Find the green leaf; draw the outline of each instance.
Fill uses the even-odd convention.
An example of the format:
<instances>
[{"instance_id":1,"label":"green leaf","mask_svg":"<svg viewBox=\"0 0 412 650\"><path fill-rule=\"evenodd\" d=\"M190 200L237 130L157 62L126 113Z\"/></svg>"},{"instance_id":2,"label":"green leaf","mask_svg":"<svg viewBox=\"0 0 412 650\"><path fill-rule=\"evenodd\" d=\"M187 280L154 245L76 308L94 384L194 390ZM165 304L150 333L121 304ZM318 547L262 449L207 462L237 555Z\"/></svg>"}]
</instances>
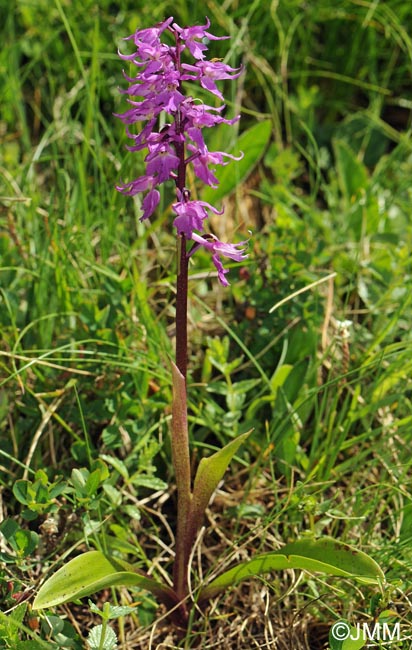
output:
<instances>
[{"instance_id":1,"label":"green leaf","mask_svg":"<svg viewBox=\"0 0 412 650\"><path fill-rule=\"evenodd\" d=\"M35 498L35 503L38 505L48 504L47 503L49 499L49 492L47 486L42 483L44 482L37 482L33 485L36 489Z\"/></svg>"},{"instance_id":2,"label":"green leaf","mask_svg":"<svg viewBox=\"0 0 412 650\"><path fill-rule=\"evenodd\" d=\"M0 611L0 639L6 639L12 646L7 645L7 647L12 647L14 648L18 641L20 631L27 608L27 603L21 603L7 615ZM3 648L3 647L0 641L0 647Z\"/></svg>"},{"instance_id":3,"label":"green leaf","mask_svg":"<svg viewBox=\"0 0 412 650\"><path fill-rule=\"evenodd\" d=\"M40 641L42 640L29 639L31 640L19 641L15 643L17 644L13 646L13 650L50 650L51 647L50 644Z\"/></svg>"},{"instance_id":4,"label":"green leaf","mask_svg":"<svg viewBox=\"0 0 412 650\"><path fill-rule=\"evenodd\" d=\"M85 469L80 470L74 467L71 474L71 479L74 486L76 490L79 494L83 494L89 472Z\"/></svg>"},{"instance_id":5,"label":"green leaf","mask_svg":"<svg viewBox=\"0 0 412 650\"><path fill-rule=\"evenodd\" d=\"M108 455L104 454L101 454L100 457L109 464L113 466L115 470L117 470L120 475L127 482L129 475L126 465L119 459L113 456Z\"/></svg>"},{"instance_id":6,"label":"green leaf","mask_svg":"<svg viewBox=\"0 0 412 650\"><path fill-rule=\"evenodd\" d=\"M118 506L120 506L122 502L122 493L113 486L109 484L105 483L104 485L103 483L103 491L106 493L113 505Z\"/></svg>"},{"instance_id":7,"label":"green leaf","mask_svg":"<svg viewBox=\"0 0 412 650\"><path fill-rule=\"evenodd\" d=\"M116 634L112 628L108 627L107 626L105 630L102 625L97 625L91 629L90 633L87 639L87 645L90 650L99 650L102 648L105 650L116 650L117 646L117 638Z\"/></svg>"},{"instance_id":8,"label":"green leaf","mask_svg":"<svg viewBox=\"0 0 412 650\"><path fill-rule=\"evenodd\" d=\"M26 614L27 608L27 603L21 603L14 609L10 613L9 617L9 622L13 627L20 628L23 623Z\"/></svg>"},{"instance_id":9,"label":"green leaf","mask_svg":"<svg viewBox=\"0 0 412 650\"><path fill-rule=\"evenodd\" d=\"M285 382L293 368L293 365L289 364L284 364L277 368L270 380L271 388L274 396L276 396L278 389L283 386Z\"/></svg>"},{"instance_id":10,"label":"green leaf","mask_svg":"<svg viewBox=\"0 0 412 650\"><path fill-rule=\"evenodd\" d=\"M223 590L243 580L268 573L274 570L297 569L356 579L361 582L375 584L384 581L384 576L378 564L366 554L352 547L329 538L323 538L318 540L310 539L302 539L287 545L276 551L259 555L248 561L239 564L221 575L200 591L199 601L204 601L210 599Z\"/></svg>"},{"instance_id":11,"label":"green leaf","mask_svg":"<svg viewBox=\"0 0 412 650\"><path fill-rule=\"evenodd\" d=\"M101 616L106 620L114 619L125 616L131 613L136 611L136 607L132 606L113 606L109 603L105 603L103 611L101 610L89 600L89 606L91 611Z\"/></svg>"},{"instance_id":12,"label":"green leaf","mask_svg":"<svg viewBox=\"0 0 412 650\"><path fill-rule=\"evenodd\" d=\"M8 518L2 521L0 525L0 532L8 541L13 538L16 533L19 529L19 526L15 520Z\"/></svg>"},{"instance_id":13,"label":"green leaf","mask_svg":"<svg viewBox=\"0 0 412 650\"><path fill-rule=\"evenodd\" d=\"M231 460L245 440L246 440L252 431L248 431L230 442L211 456L206 458L202 458L199 464L194 483L191 512L193 531L195 532L201 524L205 510L215 489L222 478Z\"/></svg>"},{"instance_id":14,"label":"green leaf","mask_svg":"<svg viewBox=\"0 0 412 650\"><path fill-rule=\"evenodd\" d=\"M62 603L72 601L92 594L102 589L118 586L137 586L154 594L162 602L169 606L173 606L178 602L175 594L171 588L143 575L130 571L117 570L113 564L99 551L89 551L71 560L46 581L41 587L33 603L33 609L42 609L55 606Z\"/></svg>"},{"instance_id":15,"label":"green leaf","mask_svg":"<svg viewBox=\"0 0 412 650\"><path fill-rule=\"evenodd\" d=\"M250 379L248 380L241 380L234 383L232 388L233 392L245 394L260 384L261 384L261 379Z\"/></svg>"},{"instance_id":16,"label":"green leaf","mask_svg":"<svg viewBox=\"0 0 412 650\"><path fill-rule=\"evenodd\" d=\"M38 534L32 531L21 529L15 532L14 539L9 541L14 550L25 557L31 554L38 545L39 538Z\"/></svg>"},{"instance_id":17,"label":"green leaf","mask_svg":"<svg viewBox=\"0 0 412 650\"><path fill-rule=\"evenodd\" d=\"M349 206L353 200L362 190L366 190L368 183L368 178L366 169L362 163L358 160L349 144L342 140L334 140L333 143L337 170L342 191L347 203Z\"/></svg>"},{"instance_id":18,"label":"green leaf","mask_svg":"<svg viewBox=\"0 0 412 650\"><path fill-rule=\"evenodd\" d=\"M355 638L349 638L344 640L342 644L342 650L359 650L367 645L367 640L363 638L363 634L359 639L356 638L358 634L358 630L351 626L351 635Z\"/></svg>"},{"instance_id":19,"label":"green leaf","mask_svg":"<svg viewBox=\"0 0 412 650\"><path fill-rule=\"evenodd\" d=\"M164 490L168 487L166 482L155 476L140 475L137 471L131 478L130 481L134 486L147 488L153 490Z\"/></svg>"},{"instance_id":20,"label":"green leaf","mask_svg":"<svg viewBox=\"0 0 412 650\"><path fill-rule=\"evenodd\" d=\"M29 481L24 479L18 479L13 485L12 491L17 500L24 505L28 505L28 495Z\"/></svg>"},{"instance_id":21,"label":"green leaf","mask_svg":"<svg viewBox=\"0 0 412 650\"><path fill-rule=\"evenodd\" d=\"M203 192L203 200L210 202L215 203L231 193L244 179L248 177L264 154L269 143L272 125L271 120L265 120L256 124L241 135L238 140L237 149L245 154L240 161L231 161L227 166L217 170L216 175L219 180L219 184L216 189L208 188Z\"/></svg>"},{"instance_id":22,"label":"green leaf","mask_svg":"<svg viewBox=\"0 0 412 650\"><path fill-rule=\"evenodd\" d=\"M44 486L48 486L48 477L45 471L41 469L40 469L36 471L35 476L35 481Z\"/></svg>"},{"instance_id":23,"label":"green leaf","mask_svg":"<svg viewBox=\"0 0 412 650\"><path fill-rule=\"evenodd\" d=\"M50 500L56 499L56 498L68 490L67 485L65 482L58 483L60 482L56 482L51 488L49 491L49 496Z\"/></svg>"},{"instance_id":24,"label":"green leaf","mask_svg":"<svg viewBox=\"0 0 412 650\"><path fill-rule=\"evenodd\" d=\"M87 495L91 497L95 495L99 487L101 479L99 468L90 473L87 479L85 486L85 491Z\"/></svg>"},{"instance_id":25,"label":"green leaf","mask_svg":"<svg viewBox=\"0 0 412 650\"><path fill-rule=\"evenodd\" d=\"M42 640L32 638L27 641L21 641L20 638L23 628L29 634L31 630L24 626L24 621L27 611L27 603L21 603L13 609L8 610L11 612L7 615L0 611L0 648L11 648L14 650L50 650L50 643Z\"/></svg>"}]
</instances>

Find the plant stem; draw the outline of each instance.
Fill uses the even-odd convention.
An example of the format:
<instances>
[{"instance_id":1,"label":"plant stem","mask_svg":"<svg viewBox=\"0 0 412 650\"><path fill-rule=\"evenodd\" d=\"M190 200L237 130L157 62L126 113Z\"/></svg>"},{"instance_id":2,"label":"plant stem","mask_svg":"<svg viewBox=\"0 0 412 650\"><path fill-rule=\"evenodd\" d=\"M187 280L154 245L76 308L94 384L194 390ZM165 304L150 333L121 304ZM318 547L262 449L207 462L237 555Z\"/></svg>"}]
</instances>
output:
<instances>
[{"instance_id":1,"label":"plant stem","mask_svg":"<svg viewBox=\"0 0 412 650\"><path fill-rule=\"evenodd\" d=\"M187 366L187 308L188 286L188 259L186 249L186 236L182 233L178 233L177 242L177 267L176 308L176 364L180 371L186 382ZM187 164L185 160L185 147L184 140L180 140L178 137L175 143L175 149L179 162L177 170L176 185L179 200L183 200L186 192L186 170ZM175 117L175 126L177 135L180 136L184 130L180 108L178 108ZM180 71L180 42L179 38L176 34L176 65ZM182 92L181 81L178 88Z\"/></svg>"},{"instance_id":2,"label":"plant stem","mask_svg":"<svg viewBox=\"0 0 412 650\"><path fill-rule=\"evenodd\" d=\"M189 515L191 499L191 481L189 443L187 424L187 390L186 386L187 364L187 307L188 285L188 261L186 251L186 239L183 234L177 237L177 260L178 266L176 296L176 368L173 372L173 413L172 436L172 456L177 488L177 522L174 573L174 588L180 600L187 596L187 569L190 550L186 539L187 525Z\"/></svg>"},{"instance_id":3,"label":"plant stem","mask_svg":"<svg viewBox=\"0 0 412 650\"><path fill-rule=\"evenodd\" d=\"M191 515L191 505L192 497L191 490L190 461L187 419L186 384L185 378L177 367L172 363L173 385L172 438L172 459L175 472L177 491L177 522L174 573L174 589L179 600L183 600L187 596L188 590L187 575L191 541L188 537L190 530L189 522Z\"/></svg>"},{"instance_id":4,"label":"plant stem","mask_svg":"<svg viewBox=\"0 0 412 650\"><path fill-rule=\"evenodd\" d=\"M176 367L173 367L173 391L172 458L175 474L177 489L177 521L174 575L174 589L179 599L184 600L188 592L187 576L190 551L190 542L187 538L187 523L190 517L191 497L191 479L189 441L187 422L187 390L186 386L187 366L187 313L188 291L188 258L186 248L186 236L181 232L177 238L177 268L176 305ZM176 154L179 159L176 182L177 191L181 198L185 196L186 173L185 148L183 140L175 143ZM184 128L179 108L175 116L176 133L182 133ZM176 36L176 55L178 68L180 68L180 42Z\"/></svg>"},{"instance_id":5,"label":"plant stem","mask_svg":"<svg viewBox=\"0 0 412 650\"><path fill-rule=\"evenodd\" d=\"M177 239L177 261L178 267L177 276L176 299L176 365L186 381L187 369L187 307L188 285L188 262L186 250L186 237L182 233Z\"/></svg>"}]
</instances>

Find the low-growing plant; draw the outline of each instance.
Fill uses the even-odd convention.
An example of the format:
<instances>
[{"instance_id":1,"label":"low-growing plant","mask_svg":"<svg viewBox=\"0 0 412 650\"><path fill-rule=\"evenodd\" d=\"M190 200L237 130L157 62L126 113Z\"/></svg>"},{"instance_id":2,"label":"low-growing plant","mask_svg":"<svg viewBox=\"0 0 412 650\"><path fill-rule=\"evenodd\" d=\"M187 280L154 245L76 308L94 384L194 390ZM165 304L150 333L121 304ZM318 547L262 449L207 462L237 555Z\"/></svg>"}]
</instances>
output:
<instances>
[{"instance_id":1,"label":"low-growing plant","mask_svg":"<svg viewBox=\"0 0 412 650\"><path fill-rule=\"evenodd\" d=\"M147 149L145 174L118 187L119 191L131 197L144 192L141 220L146 220L153 214L161 200L159 186L171 180L175 182L176 196L172 206L177 245L176 314L176 360L171 363L173 391L171 437L171 455L177 490L175 557L171 582L160 581L116 554L91 549L69 561L42 585L34 601L33 609L42 609L87 596L101 589L123 585L149 591L167 607L171 619L178 628L187 629L192 602L204 607L211 598L250 577L285 569L299 569L358 579L362 583L380 584L385 578L376 562L361 551L327 537L315 539L310 534L271 552L257 555L222 572L209 582L190 587L190 561L205 511L229 464L252 431L241 431L238 423L243 401L239 388L246 394L256 383L245 382L232 389L230 377L238 362L228 362L226 339L210 341L208 359L223 375L225 382L214 386L216 394L224 392L234 431L233 439L209 457L201 458L193 478L189 444L187 402L187 315L189 264L198 250L210 252L219 282L226 287L228 269L223 266L222 256L239 263L247 257L245 241L235 244L223 242L205 228L209 214L221 215L223 211L198 198L196 185L189 182L193 174L213 191L219 185L212 166L228 164L227 158L242 161L242 154L238 157L222 151L208 151L203 132L222 124L233 125L240 117L224 118L225 104L217 107L204 103L207 93L223 101L223 96L215 83L220 80L238 78L244 70L231 67L219 59L206 60L207 42L227 38L215 36L208 31L210 24L181 28L171 17L151 28L139 30L126 39L133 41L136 51L120 57L134 68L135 74L127 75L130 109L119 116L126 125L128 136L132 139L131 152ZM88 503L102 477L97 470L75 470L72 477L77 498ZM103 623L90 634L88 641L89 648L116 647L116 639L109 630L108 621L111 617L109 608L103 611ZM19 483L18 488L27 507L33 507L32 491L36 496L42 485L41 473L32 483ZM47 512L51 492L47 490L39 501ZM200 84L199 99L186 92L186 88L192 89ZM143 125L134 134L129 127L135 123ZM260 136L269 129L266 122Z\"/></svg>"}]
</instances>

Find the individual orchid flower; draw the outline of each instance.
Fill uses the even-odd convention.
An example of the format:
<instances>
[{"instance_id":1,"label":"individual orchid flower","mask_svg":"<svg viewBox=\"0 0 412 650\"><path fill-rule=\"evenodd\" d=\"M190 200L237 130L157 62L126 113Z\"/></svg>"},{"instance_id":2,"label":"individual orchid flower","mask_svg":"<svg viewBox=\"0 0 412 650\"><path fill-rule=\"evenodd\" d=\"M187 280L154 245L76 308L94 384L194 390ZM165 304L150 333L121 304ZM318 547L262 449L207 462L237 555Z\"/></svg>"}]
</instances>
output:
<instances>
[{"instance_id":1,"label":"individual orchid flower","mask_svg":"<svg viewBox=\"0 0 412 650\"><path fill-rule=\"evenodd\" d=\"M145 157L146 164L146 171L148 175L156 175L159 183L162 183L171 178L171 172L177 168L179 164L179 159L170 145L166 142L157 147Z\"/></svg>"},{"instance_id":2,"label":"individual orchid flower","mask_svg":"<svg viewBox=\"0 0 412 650\"><path fill-rule=\"evenodd\" d=\"M246 258L245 253L247 242L245 241L234 244L220 242L216 236L209 234L202 237L196 233L192 233L192 239L195 243L193 251L201 245L212 253L212 260L217 270L219 280L222 285L226 286L230 285L225 276L228 272L228 270L224 268L220 257L223 256L231 259L235 261L240 262Z\"/></svg>"},{"instance_id":3,"label":"individual orchid flower","mask_svg":"<svg viewBox=\"0 0 412 650\"><path fill-rule=\"evenodd\" d=\"M126 40L133 40L136 46L140 44L147 44L149 45L157 42L160 36L169 26L173 21L173 17L169 17L169 18L162 22L157 24L155 27L138 30L133 34L123 39Z\"/></svg>"},{"instance_id":4,"label":"individual orchid flower","mask_svg":"<svg viewBox=\"0 0 412 650\"><path fill-rule=\"evenodd\" d=\"M204 59L204 53L208 48L204 41L219 40L225 40L229 38L228 36L217 37L206 31L210 26L210 22L208 18L206 18L206 24L202 26L194 26L187 28L182 28L174 22L173 27L179 35L180 39L183 41L190 52L195 59Z\"/></svg>"},{"instance_id":5,"label":"individual orchid flower","mask_svg":"<svg viewBox=\"0 0 412 650\"><path fill-rule=\"evenodd\" d=\"M238 157L232 155L225 152L209 152L206 146L204 146L204 150L201 154L193 145L189 144L187 148L195 153L189 159L193 166L196 176L206 184L213 188L217 188L219 182L212 172L209 168L210 164L225 166L230 163L224 161L224 156L236 160L242 160L243 154Z\"/></svg>"},{"instance_id":6,"label":"individual orchid flower","mask_svg":"<svg viewBox=\"0 0 412 650\"><path fill-rule=\"evenodd\" d=\"M128 183L121 185L116 186L116 189L124 194L129 196L133 196L138 193L146 190L152 187L155 181L154 177L144 175Z\"/></svg>"},{"instance_id":7,"label":"individual orchid flower","mask_svg":"<svg viewBox=\"0 0 412 650\"><path fill-rule=\"evenodd\" d=\"M177 216L173 223L179 234L184 234L189 239L193 239L193 230L203 230L203 222L208 216L207 208L214 213L219 215L223 214L223 211L219 211L208 203L203 201L188 201L190 200L177 202L172 206L173 210Z\"/></svg>"},{"instance_id":8,"label":"individual orchid flower","mask_svg":"<svg viewBox=\"0 0 412 650\"><path fill-rule=\"evenodd\" d=\"M217 96L222 100L225 99L217 87L215 81L227 79L236 79L242 72L241 68L235 69L219 61L202 61L197 62L195 65L187 64L182 64L182 69L194 74L182 74L182 80L199 80L202 87Z\"/></svg>"}]
</instances>

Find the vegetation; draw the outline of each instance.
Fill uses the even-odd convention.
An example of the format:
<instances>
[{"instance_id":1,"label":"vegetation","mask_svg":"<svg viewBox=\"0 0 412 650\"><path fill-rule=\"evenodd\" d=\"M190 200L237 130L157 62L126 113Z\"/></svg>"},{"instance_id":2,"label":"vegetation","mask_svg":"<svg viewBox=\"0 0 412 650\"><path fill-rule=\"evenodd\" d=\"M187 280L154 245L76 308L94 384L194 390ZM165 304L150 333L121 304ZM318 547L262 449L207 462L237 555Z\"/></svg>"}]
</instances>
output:
<instances>
[{"instance_id":1,"label":"vegetation","mask_svg":"<svg viewBox=\"0 0 412 650\"><path fill-rule=\"evenodd\" d=\"M108 0L1 2L2 16L0 152L0 599L0 648L143 648L154 647L355 649L353 642L336 645L328 632L335 621L399 621L403 640L391 642L393 650L409 647L412 517L410 445L412 441L410 325L412 310L410 183L412 168L410 83L412 74L411 7L402 0L319 2L205 2L214 34L230 34L231 40L210 43L211 55L247 69L237 86L227 85L230 114L242 113L236 128L216 127L209 148L244 153L244 160L222 170L220 188L199 198L227 205L225 219L212 221L217 235L225 239L250 237L248 260L230 269L230 288L219 287L208 256L199 255L189 269L189 426L195 460L253 428L207 512L206 528L191 561L192 574L203 580L216 577L216 567L276 549L298 537L326 535L368 553L383 568L387 583L380 588L291 570L252 580L224 594L202 613L194 609L187 634L179 640L152 597L134 587L101 591L96 599L36 613L30 607L40 583L77 552L95 548L138 558L140 565L162 579L172 565L174 499L169 436L171 393L169 359L173 352L175 244L170 225L170 196L164 192L155 220L140 224L140 204L117 193L115 184L143 173L143 161L125 149L126 135L113 113L123 111L121 64L115 52L124 36L173 14L180 24L204 24L204 5L196 2L123 3L121 8Z\"/></svg>"}]
</instances>

